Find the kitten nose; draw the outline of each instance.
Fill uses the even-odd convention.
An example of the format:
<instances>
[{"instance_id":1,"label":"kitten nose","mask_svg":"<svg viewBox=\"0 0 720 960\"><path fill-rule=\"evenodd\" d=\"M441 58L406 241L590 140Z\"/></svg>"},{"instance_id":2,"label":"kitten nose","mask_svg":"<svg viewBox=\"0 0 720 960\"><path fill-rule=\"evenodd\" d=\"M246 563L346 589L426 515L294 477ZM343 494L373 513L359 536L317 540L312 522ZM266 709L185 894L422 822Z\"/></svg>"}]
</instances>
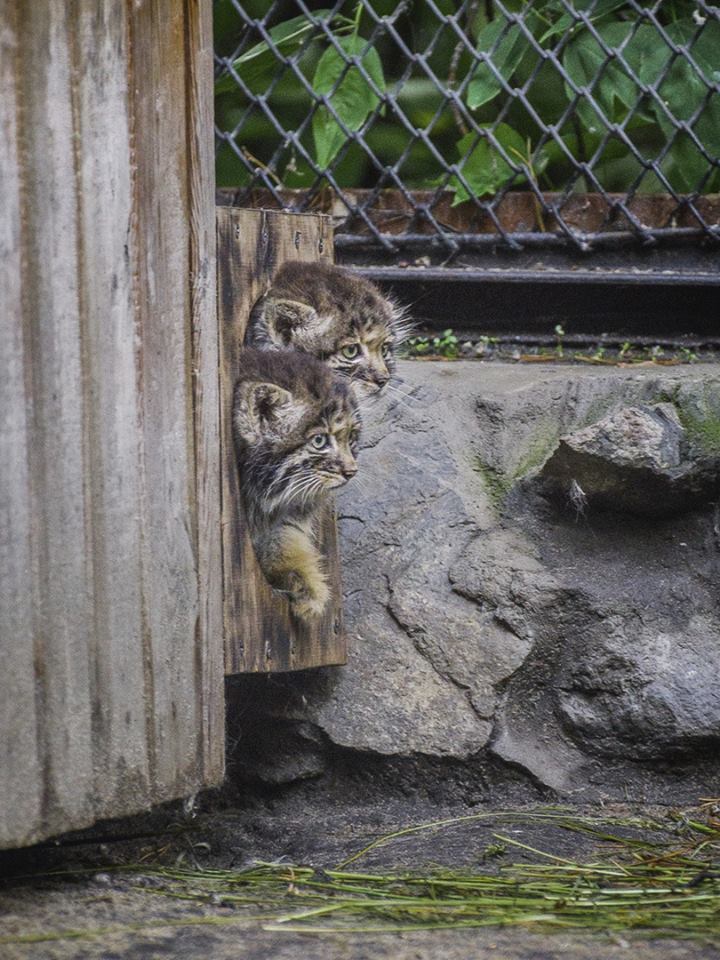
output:
<instances>
[{"instance_id":1,"label":"kitten nose","mask_svg":"<svg viewBox=\"0 0 720 960\"><path fill-rule=\"evenodd\" d=\"M390 379L389 374L384 374L376 373L374 376L374 381L379 387L383 387Z\"/></svg>"},{"instance_id":2,"label":"kitten nose","mask_svg":"<svg viewBox=\"0 0 720 960\"><path fill-rule=\"evenodd\" d=\"M341 471L343 476L348 480L352 478L357 472L358 468L356 462L343 464Z\"/></svg>"}]
</instances>

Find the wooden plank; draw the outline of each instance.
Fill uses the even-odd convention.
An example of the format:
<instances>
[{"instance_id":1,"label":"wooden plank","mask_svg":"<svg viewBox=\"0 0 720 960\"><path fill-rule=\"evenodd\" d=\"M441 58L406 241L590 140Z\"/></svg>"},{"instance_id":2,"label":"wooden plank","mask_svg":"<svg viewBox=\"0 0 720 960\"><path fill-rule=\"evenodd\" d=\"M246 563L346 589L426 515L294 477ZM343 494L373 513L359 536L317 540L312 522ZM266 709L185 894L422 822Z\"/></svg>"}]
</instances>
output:
<instances>
[{"instance_id":1,"label":"wooden plank","mask_svg":"<svg viewBox=\"0 0 720 960\"><path fill-rule=\"evenodd\" d=\"M210 8L205 2L79 0L71 6L44 0L29 5L0 0L0 324L4 335L0 374L0 641L4 668L0 680L0 847L18 846L107 817L130 814L162 800L188 795L222 778L224 745L221 596L217 338L215 285Z\"/></svg>"},{"instance_id":2,"label":"wooden plank","mask_svg":"<svg viewBox=\"0 0 720 960\"><path fill-rule=\"evenodd\" d=\"M125 11L112 0L76 4L74 69L85 81L76 87L74 108L77 145L78 271L80 286L84 400L84 468L88 518L87 546L94 611L89 653L92 670L94 801L97 810L116 807L131 808L149 803L152 796L148 727L144 701L142 591L139 449L141 438L136 366L133 264L124 251L134 223L131 168L131 125L126 63L130 50Z\"/></svg>"},{"instance_id":3,"label":"wooden plank","mask_svg":"<svg viewBox=\"0 0 720 960\"><path fill-rule=\"evenodd\" d=\"M39 829L57 833L68 824L93 820L92 712L90 656L94 615L91 568L86 551L89 520L85 465L85 435L81 336L77 202L75 183L77 161L73 109L73 43L63 4L18 4L18 35L22 42L20 132L22 191L23 252L21 273L27 390L32 398L28 440L34 575L27 583L34 609L33 635L38 732L37 753L44 777Z\"/></svg>"},{"instance_id":4,"label":"wooden plank","mask_svg":"<svg viewBox=\"0 0 720 960\"><path fill-rule=\"evenodd\" d=\"M43 790L42 769L38 748L38 720L35 703L33 598L31 586L35 577L33 547L33 506L30 486L28 421L32 419L32 398L26 390L25 377L26 350L22 321L21 265L22 261L21 182L17 112L23 89L19 71L20 41L13 0L0 0L0 151L0 288L3 306L0 312L0 332L3 348L0 353L0 653L3 665L2 690L12 691L12 696L0 695L0 848L25 837L41 815Z\"/></svg>"},{"instance_id":5,"label":"wooden plank","mask_svg":"<svg viewBox=\"0 0 720 960\"><path fill-rule=\"evenodd\" d=\"M188 135L190 82L185 69L177 69L186 60L186 18L199 10L168 0L142 0L131 5L130 30L133 43L132 70L132 108L135 126L134 185L136 200L136 296L138 376L142 430L142 488L141 492L143 595L147 720L152 730L151 767L157 798L187 795L203 783L197 751L207 738L202 730L211 713L202 704L203 684L197 668L204 642L197 564L197 529L191 326L192 320L190 235L191 183ZM211 136L208 128L198 134ZM196 245L200 224L196 222Z\"/></svg>"},{"instance_id":6,"label":"wooden plank","mask_svg":"<svg viewBox=\"0 0 720 960\"><path fill-rule=\"evenodd\" d=\"M238 474L232 435L231 408L239 354L251 306L267 289L276 270L287 259L332 261L332 234L329 218L219 207L217 211L218 241L218 309L220 332L221 419L223 498L223 533L225 673L286 671L346 662L346 647L342 624L341 589L334 507L328 507L323 524L322 548L328 562L332 600L324 617L311 627L292 618L287 600L270 587L258 565L246 528L239 490Z\"/></svg>"},{"instance_id":7,"label":"wooden plank","mask_svg":"<svg viewBox=\"0 0 720 960\"><path fill-rule=\"evenodd\" d=\"M203 777L208 782L218 782L224 774L224 702L220 692L223 686L222 559L220 513L219 361L216 304L216 240L214 198L215 163L213 131L214 109L212 7L206 0L187 0L187 10L189 90L187 136L189 161L191 317L193 344L193 401L195 424L195 469L197 516L197 552L200 610L198 649L200 676L198 714L201 718L198 750L204 765Z\"/></svg>"}]
</instances>

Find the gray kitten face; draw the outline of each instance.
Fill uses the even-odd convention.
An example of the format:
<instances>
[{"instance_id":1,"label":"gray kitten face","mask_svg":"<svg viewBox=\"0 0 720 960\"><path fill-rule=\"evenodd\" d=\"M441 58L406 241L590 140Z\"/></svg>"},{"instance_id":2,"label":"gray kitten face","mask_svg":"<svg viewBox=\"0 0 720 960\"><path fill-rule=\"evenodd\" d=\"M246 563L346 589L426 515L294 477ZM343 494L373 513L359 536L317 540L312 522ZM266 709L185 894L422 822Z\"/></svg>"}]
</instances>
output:
<instances>
[{"instance_id":1,"label":"gray kitten face","mask_svg":"<svg viewBox=\"0 0 720 960\"><path fill-rule=\"evenodd\" d=\"M250 513L274 516L284 513L300 514L312 510L325 493L346 483L357 471L360 419L355 398L344 381L336 377L320 362L288 351L273 353L245 349L234 396L233 423L237 451L242 463L243 494Z\"/></svg>"},{"instance_id":2,"label":"gray kitten face","mask_svg":"<svg viewBox=\"0 0 720 960\"><path fill-rule=\"evenodd\" d=\"M267 293L253 310L246 341L263 350L291 349L315 357L349 380L360 397L377 393L388 383L394 371L396 350L409 331L401 310L389 300L370 282L332 265L288 262L281 267Z\"/></svg>"}]
</instances>

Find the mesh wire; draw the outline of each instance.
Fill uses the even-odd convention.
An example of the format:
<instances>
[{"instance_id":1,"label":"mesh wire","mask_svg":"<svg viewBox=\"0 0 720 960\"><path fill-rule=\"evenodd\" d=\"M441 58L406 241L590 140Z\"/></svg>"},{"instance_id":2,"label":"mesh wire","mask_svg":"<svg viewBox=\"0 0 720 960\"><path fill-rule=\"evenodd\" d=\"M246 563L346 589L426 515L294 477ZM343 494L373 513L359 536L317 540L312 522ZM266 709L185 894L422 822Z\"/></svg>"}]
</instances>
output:
<instances>
[{"instance_id":1,"label":"mesh wire","mask_svg":"<svg viewBox=\"0 0 720 960\"><path fill-rule=\"evenodd\" d=\"M629 241L649 245L669 238L720 241L720 102L720 8L702 1L643 2L615 0L465 0L359 0L324 7L302 0L216 0L216 129L218 185L240 189L237 202L296 210L324 210L334 214L337 246L379 246L391 252L438 243L452 254L464 248L502 244L515 248L571 245L582 250Z\"/></svg>"}]
</instances>

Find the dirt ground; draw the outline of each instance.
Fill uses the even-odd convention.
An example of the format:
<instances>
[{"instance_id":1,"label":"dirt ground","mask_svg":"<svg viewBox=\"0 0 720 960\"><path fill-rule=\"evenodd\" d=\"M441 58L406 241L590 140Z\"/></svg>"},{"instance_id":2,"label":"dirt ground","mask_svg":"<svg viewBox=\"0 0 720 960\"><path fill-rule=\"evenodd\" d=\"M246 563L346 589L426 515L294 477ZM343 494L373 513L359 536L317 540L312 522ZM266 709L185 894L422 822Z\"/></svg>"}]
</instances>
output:
<instances>
[{"instance_id":1,"label":"dirt ground","mask_svg":"<svg viewBox=\"0 0 720 960\"><path fill-rule=\"evenodd\" d=\"M315 935L265 930L256 908L178 900L164 895L157 877L117 870L125 863L160 863L223 869L244 867L255 860L288 862L329 869L373 840L400 827L480 811L407 806L399 801L357 808L343 804L308 810L289 797L282 801L256 801L251 805L185 816L177 806L144 818L106 825L63 842L0 855L0 959L7 960L151 960L167 958L203 958L207 960L301 960L308 958L420 960L486 958L497 960L608 960L696 960L720 957L718 945L677 940L647 940L634 936L539 933L525 929L491 928L374 934L342 933ZM464 822L397 839L366 853L354 867L379 870L445 866L498 869L486 856L499 826L496 821ZM529 824L520 816L504 820L502 830L528 845L577 859L590 858L598 841L538 824ZM624 814L638 810L617 807L608 812Z\"/></svg>"}]
</instances>

